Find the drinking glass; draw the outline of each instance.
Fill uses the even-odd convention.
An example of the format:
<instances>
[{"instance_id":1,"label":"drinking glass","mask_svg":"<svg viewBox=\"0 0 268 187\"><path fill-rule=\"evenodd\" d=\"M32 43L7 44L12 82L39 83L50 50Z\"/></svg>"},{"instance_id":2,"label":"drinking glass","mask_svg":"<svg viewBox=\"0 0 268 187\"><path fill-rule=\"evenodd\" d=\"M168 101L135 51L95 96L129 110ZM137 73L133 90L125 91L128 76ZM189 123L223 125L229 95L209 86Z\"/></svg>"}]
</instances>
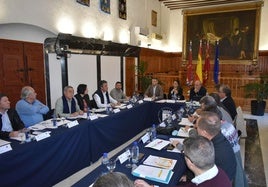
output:
<instances>
[{"instance_id":1,"label":"drinking glass","mask_svg":"<svg viewBox=\"0 0 268 187\"><path fill-rule=\"evenodd\" d=\"M109 172L113 172L116 167L116 160L114 160L110 159L106 166L109 171Z\"/></svg>"},{"instance_id":2,"label":"drinking glass","mask_svg":"<svg viewBox=\"0 0 268 187\"><path fill-rule=\"evenodd\" d=\"M126 148L126 152L128 155L128 163L126 165L127 168L131 168L132 166L130 161L131 157L131 149L130 148Z\"/></svg>"},{"instance_id":3,"label":"drinking glass","mask_svg":"<svg viewBox=\"0 0 268 187\"><path fill-rule=\"evenodd\" d=\"M21 132L23 131L19 132L18 136L19 136L21 141L20 144L24 144L26 139L25 132Z\"/></svg>"}]
</instances>

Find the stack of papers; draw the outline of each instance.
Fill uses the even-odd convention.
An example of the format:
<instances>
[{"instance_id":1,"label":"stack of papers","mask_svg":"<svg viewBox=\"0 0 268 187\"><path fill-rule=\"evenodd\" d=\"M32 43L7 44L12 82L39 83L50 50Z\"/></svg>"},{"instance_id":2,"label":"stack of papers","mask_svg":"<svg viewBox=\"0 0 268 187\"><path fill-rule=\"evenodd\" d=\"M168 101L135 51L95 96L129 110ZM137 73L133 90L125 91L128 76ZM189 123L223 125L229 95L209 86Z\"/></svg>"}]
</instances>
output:
<instances>
[{"instance_id":1,"label":"stack of papers","mask_svg":"<svg viewBox=\"0 0 268 187\"><path fill-rule=\"evenodd\" d=\"M146 101L152 101L154 100L150 97L147 97L142 100Z\"/></svg>"},{"instance_id":2,"label":"stack of papers","mask_svg":"<svg viewBox=\"0 0 268 187\"><path fill-rule=\"evenodd\" d=\"M181 127L178 132L177 136L184 137L189 137L189 131L193 128L189 128L187 131L184 127Z\"/></svg>"},{"instance_id":3,"label":"stack of papers","mask_svg":"<svg viewBox=\"0 0 268 187\"><path fill-rule=\"evenodd\" d=\"M174 168L177 161L177 160L161 157L150 155L143 163L143 164L153 166L162 168L172 170Z\"/></svg>"},{"instance_id":4,"label":"stack of papers","mask_svg":"<svg viewBox=\"0 0 268 187\"><path fill-rule=\"evenodd\" d=\"M106 108L102 108L96 109L95 108L89 111L94 113L95 112L102 112L106 111Z\"/></svg>"},{"instance_id":5,"label":"stack of papers","mask_svg":"<svg viewBox=\"0 0 268 187\"><path fill-rule=\"evenodd\" d=\"M167 146L170 142L166 140L159 139L155 139L155 140L146 145L145 147L152 148L158 150L160 150Z\"/></svg>"},{"instance_id":6,"label":"stack of papers","mask_svg":"<svg viewBox=\"0 0 268 187\"><path fill-rule=\"evenodd\" d=\"M183 144L184 138L171 138L169 139L171 143L174 141L179 142L182 146ZM167 151L172 152L181 153L181 150L180 150L176 147L175 146L173 150L169 150Z\"/></svg>"},{"instance_id":7,"label":"stack of papers","mask_svg":"<svg viewBox=\"0 0 268 187\"><path fill-rule=\"evenodd\" d=\"M34 130L43 130L47 128L52 129L58 128L57 127L68 123L71 122L71 121L59 118L57 118L56 126L53 125L52 119L49 119L45 121L39 123L29 127L29 129Z\"/></svg>"},{"instance_id":8,"label":"stack of papers","mask_svg":"<svg viewBox=\"0 0 268 187\"><path fill-rule=\"evenodd\" d=\"M182 118L180 123L178 124L180 125L193 126L193 123L188 120L190 119L186 118Z\"/></svg>"},{"instance_id":9,"label":"stack of papers","mask_svg":"<svg viewBox=\"0 0 268 187\"><path fill-rule=\"evenodd\" d=\"M80 115L73 117L69 116L69 117L66 118L68 119L82 119L80 118L85 119L87 119L87 113L82 114L84 115Z\"/></svg>"},{"instance_id":10,"label":"stack of papers","mask_svg":"<svg viewBox=\"0 0 268 187\"><path fill-rule=\"evenodd\" d=\"M168 184L174 172L172 170L160 168L149 166L143 165L139 165L136 169L132 171L132 175L154 181L166 184Z\"/></svg>"},{"instance_id":11,"label":"stack of papers","mask_svg":"<svg viewBox=\"0 0 268 187\"><path fill-rule=\"evenodd\" d=\"M116 105L115 108L124 109L126 108L126 104L119 104L121 105Z\"/></svg>"}]
</instances>

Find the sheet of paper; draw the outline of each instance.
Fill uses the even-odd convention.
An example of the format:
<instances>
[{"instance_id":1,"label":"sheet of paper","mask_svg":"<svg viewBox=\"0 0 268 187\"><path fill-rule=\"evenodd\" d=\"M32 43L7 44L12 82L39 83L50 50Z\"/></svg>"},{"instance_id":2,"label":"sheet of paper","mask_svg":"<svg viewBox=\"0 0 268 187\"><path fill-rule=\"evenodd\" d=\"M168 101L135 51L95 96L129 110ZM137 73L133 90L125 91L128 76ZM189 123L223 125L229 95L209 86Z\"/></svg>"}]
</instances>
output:
<instances>
[{"instance_id":1,"label":"sheet of paper","mask_svg":"<svg viewBox=\"0 0 268 187\"><path fill-rule=\"evenodd\" d=\"M173 174L173 171L166 169L159 168L150 166L143 165L139 165L136 169L132 171L132 174L135 176L148 179L149 180L156 181L162 183L168 184Z\"/></svg>"},{"instance_id":2,"label":"sheet of paper","mask_svg":"<svg viewBox=\"0 0 268 187\"><path fill-rule=\"evenodd\" d=\"M166 103L175 103L177 101L168 99L167 101L166 99Z\"/></svg>"},{"instance_id":3,"label":"sheet of paper","mask_svg":"<svg viewBox=\"0 0 268 187\"><path fill-rule=\"evenodd\" d=\"M78 119L82 118L83 119L87 119L87 113L82 114L84 115L80 115L73 117L69 116L69 117L66 118L68 119Z\"/></svg>"},{"instance_id":4,"label":"sheet of paper","mask_svg":"<svg viewBox=\"0 0 268 187\"><path fill-rule=\"evenodd\" d=\"M0 139L0 146L8 144L12 143L11 142Z\"/></svg>"},{"instance_id":5,"label":"sheet of paper","mask_svg":"<svg viewBox=\"0 0 268 187\"><path fill-rule=\"evenodd\" d=\"M174 168L177 161L176 160L167 158L161 157L150 155L143 163L143 164L153 166L162 168L172 170Z\"/></svg>"},{"instance_id":6,"label":"sheet of paper","mask_svg":"<svg viewBox=\"0 0 268 187\"><path fill-rule=\"evenodd\" d=\"M146 145L145 147L150 148L157 149L155 150L160 150L167 146L170 142L166 140L159 139L155 139L155 140Z\"/></svg>"},{"instance_id":7,"label":"sheet of paper","mask_svg":"<svg viewBox=\"0 0 268 187\"><path fill-rule=\"evenodd\" d=\"M183 127L181 127L178 132L177 136L184 137L189 137L189 131L193 128L188 129L188 131Z\"/></svg>"},{"instance_id":8,"label":"sheet of paper","mask_svg":"<svg viewBox=\"0 0 268 187\"><path fill-rule=\"evenodd\" d=\"M97 114L97 116L101 118L109 116L106 114Z\"/></svg>"},{"instance_id":9,"label":"sheet of paper","mask_svg":"<svg viewBox=\"0 0 268 187\"><path fill-rule=\"evenodd\" d=\"M182 118L180 123L178 124L181 125L193 126L193 123L188 120L190 119L186 118Z\"/></svg>"},{"instance_id":10,"label":"sheet of paper","mask_svg":"<svg viewBox=\"0 0 268 187\"><path fill-rule=\"evenodd\" d=\"M166 103L166 100L163 99L161 100L156 101L156 103Z\"/></svg>"},{"instance_id":11,"label":"sheet of paper","mask_svg":"<svg viewBox=\"0 0 268 187\"><path fill-rule=\"evenodd\" d=\"M152 98L151 97L147 97L142 100L146 101L152 101Z\"/></svg>"}]
</instances>

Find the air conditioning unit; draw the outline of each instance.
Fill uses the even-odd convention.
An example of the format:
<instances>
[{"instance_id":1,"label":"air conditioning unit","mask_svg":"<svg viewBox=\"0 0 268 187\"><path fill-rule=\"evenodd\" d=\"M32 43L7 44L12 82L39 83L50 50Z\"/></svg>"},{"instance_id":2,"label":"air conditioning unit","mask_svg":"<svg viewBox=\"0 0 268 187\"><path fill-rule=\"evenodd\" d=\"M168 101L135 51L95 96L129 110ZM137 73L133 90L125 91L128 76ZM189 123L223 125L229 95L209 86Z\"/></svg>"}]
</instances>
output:
<instances>
[{"instance_id":1,"label":"air conditioning unit","mask_svg":"<svg viewBox=\"0 0 268 187\"><path fill-rule=\"evenodd\" d=\"M146 28L139 27L135 27L135 33L145 36L148 36L149 34L149 30Z\"/></svg>"},{"instance_id":2,"label":"air conditioning unit","mask_svg":"<svg viewBox=\"0 0 268 187\"><path fill-rule=\"evenodd\" d=\"M163 36L159 34L155 33L152 33L151 36L151 38L159 40L162 40L163 38Z\"/></svg>"}]
</instances>

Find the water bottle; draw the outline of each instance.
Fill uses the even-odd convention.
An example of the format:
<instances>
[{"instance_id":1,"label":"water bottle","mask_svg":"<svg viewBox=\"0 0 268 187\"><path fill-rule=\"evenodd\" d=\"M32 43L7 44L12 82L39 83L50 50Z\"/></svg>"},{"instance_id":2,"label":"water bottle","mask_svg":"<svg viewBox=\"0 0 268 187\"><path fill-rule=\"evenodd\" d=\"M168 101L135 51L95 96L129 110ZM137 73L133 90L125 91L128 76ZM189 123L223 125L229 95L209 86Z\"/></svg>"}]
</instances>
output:
<instances>
[{"instance_id":1,"label":"water bottle","mask_svg":"<svg viewBox=\"0 0 268 187\"><path fill-rule=\"evenodd\" d=\"M138 163L139 157L139 150L138 143L136 141L133 143L132 152L132 160L133 164L134 164Z\"/></svg>"},{"instance_id":2,"label":"water bottle","mask_svg":"<svg viewBox=\"0 0 268 187\"><path fill-rule=\"evenodd\" d=\"M154 141L157 137L156 127L154 123L152 126L151 133L151 141Z\"/></svg>"},{"instance_id":3,"label":"water bottle","mask_svg":"<svg viewBox=\"0 0 268 187\"><path fill-rule=\"evenodd\" d=\"M106 171L107 165L109 161L108 154L109 153L103 153L102 162L103 167L103 171Z\"/></svg>"},{"instance_id":4,"label":"water bottle","mask_svg":"<svg viewBox=\"0 0 268 187\"><path fill-rule=\"evenodd\" d=\"M57 125L57 121L55 113L53 116L53 121L52 119L53 123L53 126L56 127Z\"/></svg>"},{"instance_id":5,"label":"water bottle","mask_svg":"<svg viewBox=\"0 0 268 187\"><path fill-rule=\"evenodd\" d=\"M87 119L89 119L90 113L90 107L88 107L87 110Z\"/></svg>"}]
</instances>

